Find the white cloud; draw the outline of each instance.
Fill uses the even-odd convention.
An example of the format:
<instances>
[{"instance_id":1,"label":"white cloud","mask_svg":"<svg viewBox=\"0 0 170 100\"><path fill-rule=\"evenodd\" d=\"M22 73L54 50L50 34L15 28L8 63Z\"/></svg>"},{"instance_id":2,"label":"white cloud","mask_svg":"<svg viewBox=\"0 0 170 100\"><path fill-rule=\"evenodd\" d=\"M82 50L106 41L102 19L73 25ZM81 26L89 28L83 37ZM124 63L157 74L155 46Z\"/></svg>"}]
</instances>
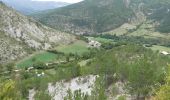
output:
<instances>
[{"instance_id":1,"label":"white cloud","mask_svg":"<svg viewBox=\"0 0 170 100\"><path fill-rule=\"evenodd\" d=\"M84 0L32 0L35 1L51 1L62 2L75 3L82 1Z\"/></svg>"}]
</instances>

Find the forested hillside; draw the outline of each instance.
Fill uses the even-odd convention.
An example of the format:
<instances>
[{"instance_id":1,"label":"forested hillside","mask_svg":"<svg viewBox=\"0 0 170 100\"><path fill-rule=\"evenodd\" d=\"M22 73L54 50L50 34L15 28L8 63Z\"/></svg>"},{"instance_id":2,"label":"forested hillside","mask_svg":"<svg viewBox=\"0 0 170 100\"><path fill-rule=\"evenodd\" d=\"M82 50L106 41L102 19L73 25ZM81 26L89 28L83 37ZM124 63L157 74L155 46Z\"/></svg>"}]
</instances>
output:
<instances>
[{"instance_id":1,"label":"forested hillside","mask_svg":"<svg viewBox=\"0 0 170 100\"><path fill-rule=\"evenodd\" d=\"M160 24L156 27L158 31L165 32L169 32L169 21L168 17L170 12L169 11L169 1L165 0L135 0L85 0L85 1L65 7L59 9L49 10L44 13L45 12L36 13L32 15L35 18L41 22L54 28L79 34L88 33L99 33L111 30L116 28L120 26L125 23L129 23L138 22L142 23L144 20L141 19L145 18L148 20L156 21Z\"/></svg>"},{"instance_id":2,"label":"forested hillside","mask_svg":"<svg viewBox=\"0 0 170 100\"><path fill-rule=\"evenodd\" d=\"M133 13L129 8L125 6L125 4L123 0L85 0L85 1L59 9L57 9L46 11L46 13L41 13L41 12L34 15L32 15L43 23L57 29L59 28L63 28L64 30L73 32L78 33L78 32L83 33L93 33L107 31L111 29L115 28L128 21L128 20L133 14Z\"/></svg>"}]
</instances>

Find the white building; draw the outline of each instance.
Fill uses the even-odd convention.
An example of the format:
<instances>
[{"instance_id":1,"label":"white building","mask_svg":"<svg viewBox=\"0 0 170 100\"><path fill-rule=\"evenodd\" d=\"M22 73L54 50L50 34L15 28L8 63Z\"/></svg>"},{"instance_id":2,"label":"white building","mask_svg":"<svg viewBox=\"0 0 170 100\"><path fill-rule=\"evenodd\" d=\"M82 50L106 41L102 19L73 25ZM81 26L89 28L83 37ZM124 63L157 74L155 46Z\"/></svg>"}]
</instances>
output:
<instances>
[{"instance_id":1,"label":"white building","mask_svg":"<svg viewBox=\"0 0 170 100\"><path fill-rule=\"evenodd\" d=\"M160 53L164 55L169 55L170 53L169 53L165 51L161 51Z\"/></svg>"},{"instance_id":2,"label":"white building","mask_svg":"<svg viewBox=\"0 0 170 100\"><path fill-rule=\"evenodd\" d=\"M89 44L88 42L89 47L99 48L101 45L101 43L97 41L91 40L89 40Z\"/></svg>"}]
</instances>

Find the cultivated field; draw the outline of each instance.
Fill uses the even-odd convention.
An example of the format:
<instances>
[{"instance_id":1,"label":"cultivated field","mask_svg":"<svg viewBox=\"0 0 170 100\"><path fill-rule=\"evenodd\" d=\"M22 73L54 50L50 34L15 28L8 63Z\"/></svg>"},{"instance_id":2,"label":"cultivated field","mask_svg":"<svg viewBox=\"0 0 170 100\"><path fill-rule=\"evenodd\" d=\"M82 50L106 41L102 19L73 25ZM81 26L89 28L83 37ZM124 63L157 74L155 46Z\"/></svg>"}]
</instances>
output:
<instances>
[{"instance_id":1,"label":"cultivated field","mask_svg":"<svg viewBox=\"0 0 170 100\"><path fill-rule=\"evenodd\" d=\"M82 41L77 41L74 43L69 45L65 45L59 46L56 48L57 51L62 52L66 54L73 53L81 54L87 52L88 52L88 44L86 42Z\"/></svg>"}]
</instances>

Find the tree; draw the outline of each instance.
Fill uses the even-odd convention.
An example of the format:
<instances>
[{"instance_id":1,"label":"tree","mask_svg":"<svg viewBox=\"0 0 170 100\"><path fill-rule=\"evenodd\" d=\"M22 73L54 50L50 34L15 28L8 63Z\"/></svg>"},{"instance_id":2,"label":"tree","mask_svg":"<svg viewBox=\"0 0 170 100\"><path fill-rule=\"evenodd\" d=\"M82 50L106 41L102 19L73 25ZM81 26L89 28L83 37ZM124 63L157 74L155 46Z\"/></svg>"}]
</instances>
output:
<instances>
[{"instance_id":1,"label":"tree","mask_svg":"<svg viewBox=\"0 0 170 100\"><path fill-rule=\"evenodd\" d=\"M12 80L8 80L2 83L0 83L0 91L1 89L0 94L0 100L21 100L21 95L19 91L17 90L15 81Z\"/></svg>"},{"instance_id":2,"label":"tree","mask_svg":"<svg viewBox=\"0 0 170 100\"><path fill-rule=\"evenodd\" d=\"M37 69L46 69L48 67L44 64L46 63L40 62L35 62L33 65L34 68Z\"/></svg>"},{"instance_id":3,"label":"tree","mask_svg":"<svg viewBox=\"0 0 170 100\"><path fill-rule=\"evenodd\" d=\"M36 62L37 59L35 57L31 59L33 61L31 62Z\"/></svg>"},{"instance_id":4,"label":"tree","mask_svg":"<svg viewBox=\"0 0 170 100\"><path fill-rule=\"evenodd\" d=\"M74 91L74 93L72 93L72 91L69 89L67 92L67 96L63 98L65 99L63 100L90 100L88 98L89 96L81 92L81 90L78 90Z\"/></svg>"},{"instance_id":5,"label":"tree","mask_svg":"<svg viewBox=\"0 0 170 100\"><path fill-rule=\"evenodd\" d=\"M159 91L157 91L155 98L152 99L157 100L170 100L170 64L169 66L168 73L166 79L165 78L166 82L166 83L160 87Z\"/></svg>"},{"instance_id":6,"label":"tree","mask_svg":"<svg viewBox=\"0 0 170 100\"><path fill-rule=\"evenodd\" d=\"M75 60L79 60L80 57L79 56L77 52L74 54L74 56Z\"/></svg>"},{"instance_id":7,"label":"tree","mask_svg":"<svg viewBox=\"0 0 170 100\"><path fill-rule=\"evenodd\" d=\"M162 86L161 87L159 91L158 91L155 98L153 99L156 100L170 100L170 85L166 84Z\"/></svg>"},{"instance_id":8,"label":"tree","mask_svg":"<svg viewBox=\"0 0 170 100\"><path fill-rule=\"evenodd\" d=\"M0 72L1 74L4 70L4 66L0 64Z\"/></svg>"},{"instance_id":9,"label":"tree","mask_svg":"<svg viewBox=\"0 0 170 100\"><path fill-rule=\"evenodd\" d=\"M7 71L12 72L14 69L14 63L9 63L6 65Z\"/></svg>"},{"instance_id":10,"label":"tree","mask_svg":"<svg viewBox=\"0 0 170 100\"><path fill-rule=\"evenodd\" d=\"M64 99L65 100L72 100L73 99L73 95L70 89L68 89L67 94L66 98L65 96Z\"/></svg>"},{"instance_id":11,"label":"tree","mask_svg":"<svg viewBox=\"0 0 170 100\"><path fill-rule=\"evenodd\" d=\"M47 91L38 91L35 96L35 100L52 100L51 96L49 95Z\"/></svg>"},{"instance_id":12,"label":"tree","mask_svg":"<svg viewBox=\"0 0 170 100\"><path fill-rule=\"evenodd\" d=\"M105 81L104 81L106 77L102 76L100 76L100 77L96 79L96 84L95 82L94 91L93 89L92 93L90 97L90 100L107 100L107 95L106 97L105 90L106 86Z\"/></svg>"},{"instance_id":13,"label":"tree","mask_svg":"<svg viewBox=\"0 0 170 100\"><path fill-rule=\"evenodd\" d=\"M70 55L66 55L66 61L69 62L70 60Z\"/></svg>"},{"instance_id":14,"label":"tree","mask_svg":"<svg viewBox=\"0 0 170 100\"><path fill-rule=\"evenodd\" d=\"M148 95L151 91L153 86L154 88L155 84L159 83L158 79L159 80L161 79L159 79L161 74L160 74L161 72L156 69L160 66L155 65L156 62L152 61L149 61L151 60L145 57L142 58L138 61L137 60L134 64L130 64L129 67L128 85L128 88L131 94L136 94L136 96L137 100L142 99L143 99L147 96L150 96Z\"/></svg>"}]
</instances>

